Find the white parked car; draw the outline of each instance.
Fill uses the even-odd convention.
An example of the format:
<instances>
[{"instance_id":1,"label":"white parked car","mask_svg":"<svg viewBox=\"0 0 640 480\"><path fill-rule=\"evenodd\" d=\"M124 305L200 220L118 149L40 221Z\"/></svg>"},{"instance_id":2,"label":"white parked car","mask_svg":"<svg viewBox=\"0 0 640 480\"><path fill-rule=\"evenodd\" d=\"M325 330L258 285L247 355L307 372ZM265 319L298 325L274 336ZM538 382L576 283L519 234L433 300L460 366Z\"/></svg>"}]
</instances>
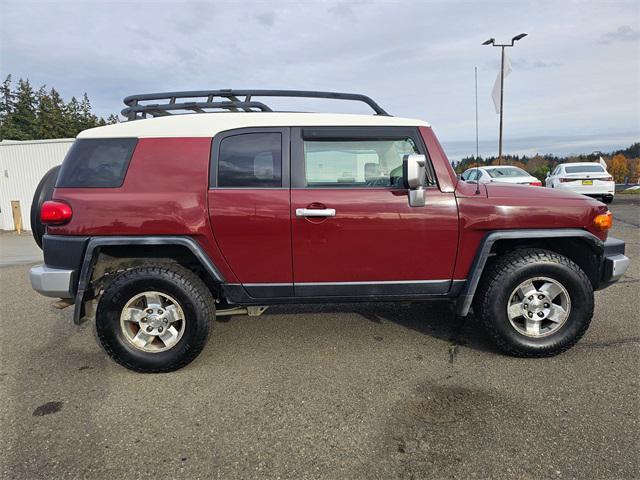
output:
<instances>
[{"instance_id":1,"label":"white parked car","mask_svg":"<svg viewBox=\"0 0 640 480\"><path fill-rule=\"evenodd\" d=\"M612 203L615 192L615 183L613 178L602 164L590 162L578 162L558 165L545 180L546 187L573 191L580 194L601 198L604 203Z\"/></svg>"},{"instance_id":2,"label":"white parked car","mask_svg":"<svg viewBox=\"0 0 640 480\"><path fill-rule=\"evenodd\" d=\"M468 182L475 182L479 180L480 183L487 183L491 182L517 184L537 186L543 186L540 181L519 167L511 166L484 166L482 167L475 167L468 169L461 175L461 179Z\"/></svg>"}]
</instances>

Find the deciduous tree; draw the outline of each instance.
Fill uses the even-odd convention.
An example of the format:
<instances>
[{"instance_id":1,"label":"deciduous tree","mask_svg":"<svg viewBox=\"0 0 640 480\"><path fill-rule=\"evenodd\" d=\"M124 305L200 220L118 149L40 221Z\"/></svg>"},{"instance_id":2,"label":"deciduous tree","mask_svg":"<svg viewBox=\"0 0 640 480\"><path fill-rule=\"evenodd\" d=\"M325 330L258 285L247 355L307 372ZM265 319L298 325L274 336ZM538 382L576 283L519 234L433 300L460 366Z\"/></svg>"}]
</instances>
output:
<instances>
[{"instance_id":1,"label":"deciduous tree","mask_svg":"<svg viewBox=\"0 0 640 480\"><path fill-rule=\"evenodd\" d=\"M623 154L617 154L611 159L608 170L611 175L613 176L616 183L624 183L625 179L629 172L627 164L627 160Z\"/></svg>"}]
</instances>

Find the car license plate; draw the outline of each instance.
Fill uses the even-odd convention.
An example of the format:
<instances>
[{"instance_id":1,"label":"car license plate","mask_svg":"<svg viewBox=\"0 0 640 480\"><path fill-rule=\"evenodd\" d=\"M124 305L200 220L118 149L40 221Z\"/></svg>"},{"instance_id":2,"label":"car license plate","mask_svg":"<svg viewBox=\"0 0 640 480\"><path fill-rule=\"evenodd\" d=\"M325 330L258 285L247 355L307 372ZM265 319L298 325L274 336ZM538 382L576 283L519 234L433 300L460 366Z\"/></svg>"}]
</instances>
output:
<instances>
[{"instance_id":1,"label":"car license plate","mask_svg":"<svg viewBox=\"0 0 640 480\"><path fill-rule=\"evenodd\" d=\"M582 183L582 185L593 185L593 180L583 180Z\"/></svg>"}]
</instances>

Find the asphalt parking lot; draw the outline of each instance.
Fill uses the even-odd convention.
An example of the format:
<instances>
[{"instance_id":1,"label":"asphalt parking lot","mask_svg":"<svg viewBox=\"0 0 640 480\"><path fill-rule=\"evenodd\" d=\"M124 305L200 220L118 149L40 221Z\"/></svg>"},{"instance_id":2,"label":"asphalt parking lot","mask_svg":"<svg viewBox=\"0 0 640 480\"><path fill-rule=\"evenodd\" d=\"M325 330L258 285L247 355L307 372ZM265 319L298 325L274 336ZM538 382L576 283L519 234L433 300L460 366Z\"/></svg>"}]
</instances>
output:
<instances>
[{"instance_id":1,"label":"asphalt parking lot","mask_svg":"<svg viewBox=\"0 0 640 480\"><path fill-rule=\"evenodd\" d=\"M30 237L0 234L3 265L0 269L0 475L6 479L134 478L497 478L514 479L565 478L640 479L640 309L640 199L617 200L611 207L615 217L613 236L624 239L633 262L627 275L617 285L596 294L596 313L588 333L575 348L555 358L528 360L510 358L497 353L473 319L456 320L444 305L356 304L272 308L260 317L233 317L229 322L216 322L210 342L201 356L187 368L170 374L146 375L132 373L112 362L94 340L93 325L73 326L70 310L53 310L50 300L32 292L27 280L28 263L37 261L38 250L20 250Z\"/></svg>"}]
</instances>

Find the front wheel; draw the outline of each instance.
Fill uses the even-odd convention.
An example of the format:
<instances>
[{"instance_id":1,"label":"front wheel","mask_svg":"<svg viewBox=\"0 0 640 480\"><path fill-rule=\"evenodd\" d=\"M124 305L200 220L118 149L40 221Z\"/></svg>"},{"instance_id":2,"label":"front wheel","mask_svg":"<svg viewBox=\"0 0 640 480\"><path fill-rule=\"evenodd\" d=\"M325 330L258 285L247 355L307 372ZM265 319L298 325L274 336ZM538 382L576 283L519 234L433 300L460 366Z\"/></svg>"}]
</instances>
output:
<instances>
[{"instance_id":1,"label":"front wheel","mask_svg":"<svg viewBox=\"0 0 640 480\"><path fill-rule=\"evenodd\" d=\"M474 299L474 310L497 345L508 354L524 357L540 357L556 355L570 348L583 336L589 325L593 314L594 301L592 285L583 270L569 259L552 251L537 249L521 249L507 254L497 259L485 273Z\"/></svg>"},{"instance_id":2,"label":"front wheel","mask_svg":"<svg viewBox=\"0 0 640 480\"><path fill-rule=\"evenodd\" d=\"M98 338L105 351L117 362L129 369L145 373L169 372L181 368L194 360L203 349L207 341L211 320L215 314L215 305L210 292L202 280L191 271L177 265L154 265L136 267L118 274L106 287L97 307L96 316L96 329Z\"/></svg>"}]
</instances>

